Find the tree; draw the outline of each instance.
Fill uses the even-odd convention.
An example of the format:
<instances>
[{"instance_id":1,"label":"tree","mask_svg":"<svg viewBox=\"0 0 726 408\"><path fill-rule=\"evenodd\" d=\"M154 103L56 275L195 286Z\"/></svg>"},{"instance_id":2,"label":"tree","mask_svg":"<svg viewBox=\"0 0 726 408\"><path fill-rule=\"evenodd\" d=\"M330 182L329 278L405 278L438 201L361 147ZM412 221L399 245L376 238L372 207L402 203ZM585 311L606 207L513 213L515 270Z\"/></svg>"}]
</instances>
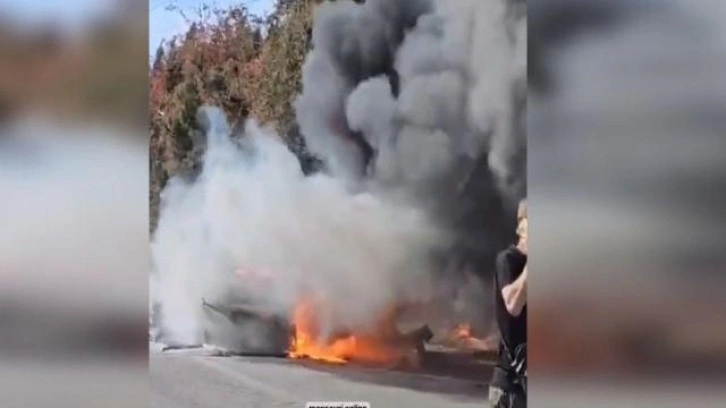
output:
<instances>
[{"instance_id":1,"label":"tree","mask_svg":"<svg viewBox=\"0 0 726 408\"><path fill-rule=\"evenodd\" d=\"M200 146L195 142L200 136L195 111L203 104L213 104L223 109L235 128L239 128L249 115L265 124L273 125L293 152L299 157L304 171L309 172L319 169L322 163L309 153L296 123L292 102L301 89L301 71L304 60L311 47L312 9L321 0L278 0L270 16L264 19L251 15L242 4L223 9L215 9L205 5L199 7L194 22L185 15L191 29L158 48L150 71L150 171L151 229L155 227L158 215L159 195L168 179L177 175L193 177L199 168L202 154Z\"/></svg>"}]
</instances>

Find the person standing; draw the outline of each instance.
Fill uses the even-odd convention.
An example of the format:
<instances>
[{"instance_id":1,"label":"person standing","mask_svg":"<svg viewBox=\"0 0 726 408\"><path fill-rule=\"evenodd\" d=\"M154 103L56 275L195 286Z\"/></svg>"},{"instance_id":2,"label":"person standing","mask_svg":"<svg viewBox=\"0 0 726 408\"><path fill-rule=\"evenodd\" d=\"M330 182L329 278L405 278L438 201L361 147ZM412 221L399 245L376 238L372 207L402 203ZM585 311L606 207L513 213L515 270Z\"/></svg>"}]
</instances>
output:
<instances>
[{"instance_id":1,"label":"person standing","mask_svg":"<svg viewBox=\"0 0 726 408\"><path fill-rule=\"evenodd\" d=\"M517 234L519 238L516 245L512 245L501 252L497 255L495 282L495 307L496 319L500 333L499 358L490 383L489 398L492 407L499 408L526 407L526 351L527 309L526 303L527 295L527 206L526 201L521 201L518 210L518 219Z\"/></svg>"}]
</instances>

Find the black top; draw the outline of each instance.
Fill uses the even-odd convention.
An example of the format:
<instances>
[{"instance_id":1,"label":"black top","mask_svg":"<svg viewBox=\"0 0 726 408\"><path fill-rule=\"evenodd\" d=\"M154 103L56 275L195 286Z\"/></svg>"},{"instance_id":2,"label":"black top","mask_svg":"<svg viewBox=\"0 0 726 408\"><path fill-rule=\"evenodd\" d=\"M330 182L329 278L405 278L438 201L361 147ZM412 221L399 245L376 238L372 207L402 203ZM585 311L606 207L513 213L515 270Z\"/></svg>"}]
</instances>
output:
<instances>
[{"instance_id":1,"label":"black top","mask_svg":"<svg viewBox=\"0 0 726 408\"><path fill-rule=\"evenodd\" d=\"M527 306L525 305L520 315L516 317L510 315L506 308L504 300L501 293L502 288L511 283L519 277L523 271L527 261L527 256L514 246L511 246L498 254L496 265L495 288L495 299L496 317L502 341L510 351L514 351L520 344L526 343L527 320ZM504 347L500 346L500 366L506 370L505 361L503 357ZM493 378L493 382L495 383L502 379Z\"/></svg>"}]
</instances>

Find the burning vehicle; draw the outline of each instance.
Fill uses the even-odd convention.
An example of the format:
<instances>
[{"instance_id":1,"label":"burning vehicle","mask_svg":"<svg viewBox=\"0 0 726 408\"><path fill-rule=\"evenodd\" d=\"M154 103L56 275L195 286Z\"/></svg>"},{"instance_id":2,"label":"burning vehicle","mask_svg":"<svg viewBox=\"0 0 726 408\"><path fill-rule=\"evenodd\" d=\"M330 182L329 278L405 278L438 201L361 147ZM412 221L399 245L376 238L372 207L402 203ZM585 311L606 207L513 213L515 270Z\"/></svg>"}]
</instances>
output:
<instances>
[{"instance_id":1,"label":"burning vehicle","mask_svg":"<svg viewBox=\"0 0 726 408\"><path fill-rule=\"evenodd\" d=\"M168 345L165 350L205 346L212 347L221 355L270 356L312 360L332 364L354 363L358 365L410 369L424 368L429 357L444 349L466 351L473 357L491 358L496 350L496 338L479 339L473 335L471 324L463 323L447 326L445 331L436 336L429 324L410 323L401 325L400 320L406 320L405 315L412 310L422 311L424 305L397 305L386 310L374 325L365 330L342 326L326 334L321 331L320 317L329 311L321 299L309 296L299 301L287 315L277 313L274 307L266 303L264 292L276 283L273 273L255 273L245 269L238 269L234 274L245 281L244 289L234 293L231 289L223 299L213 302L202 299L200 305L205 317L201 327L203 344Z\"/></svg>"},{"instance_id":2,"label":"burning vehicle","mask_svg":"<svg viewBox=\"0 0 726 408\"><path fill-rule=\"evenodd\" d=\"M291 319L273 314L249 303L236 303L232 305L214 305L203 300L202 305L209 313L209 320L204 330L204 343L221 349L224 355L251 355L284 357L313 360L333 364L352 363L371 366L418 369L425 366L427 356L443 348L468 350L473 357L491 358L496 350L496 339L480 339L472 335L470 324L459 324L446 336L434 340L434 333L427 323L404 331L395 322L403 307L394 308L370 331L362 332L351 329L340 329L325 338L321 338L316 315L316 304L312 301L304 301L295 306ZM244 334L249 330L263 334L265 342L249 342L250 337Z\"/></svg>"},{"instance_id":3,"label":"burning vehicle","mask_svg":"<svg viewBox=\"0 0 726 408\"><path fill-rule=\"evenodd\" d=\"M240 287L245 290L235 292L230 290L214 304L203 298L201 304L206 318L203 326L203 338L204 344L214 345L231 353L269 355L277 355L284 356L289 346L292 330L289 320L275 312L266 302L264 297L258 294L271 289L264 287L275 283L269 274L262 274L240 269L235 273L245 280L245 285ZM244 335L250 331L261 335L255 336ZM261 337L265 341L255 341Z\"/></svg>"},{"instance_id":4,"label":"burning vehicle","mask_svg":"<svg viewBox=\"0 0 726 408\"><path fill-rule=\"evenodd\" d=\"M368 0L364 2L325 2L315 8L311 49L302 68L302 91L294 102L295 119L304 147L288 146L289 138L248 120L243 131L233 132L220 108L202 107L198 121L207 137L200 173L191 179L171 178L162 192L160 216L152 244L155 301L160 304L159 326L165 337L184 344L213 344L237 353L282 355L337 364L352 362L382 366L425 365L437 351L452 348L468 355L493 348L491 279L496 253L514 240L516 206L526 190L526 145L524 118L526 95L526 9L524 1ZM300 149L324 163L319 171L303 172Z\"/></svg>"}]
</instances>

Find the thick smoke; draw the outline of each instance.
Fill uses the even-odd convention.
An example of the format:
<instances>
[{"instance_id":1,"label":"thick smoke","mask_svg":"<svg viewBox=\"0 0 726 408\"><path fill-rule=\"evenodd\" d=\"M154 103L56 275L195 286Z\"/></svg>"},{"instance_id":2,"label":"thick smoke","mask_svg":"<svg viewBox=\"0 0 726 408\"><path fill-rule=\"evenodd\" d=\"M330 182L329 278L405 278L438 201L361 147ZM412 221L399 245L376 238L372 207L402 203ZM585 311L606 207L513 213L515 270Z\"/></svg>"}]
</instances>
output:
<instances>
[{"instance_id":1,"label":"thick smoke","mask_svg":"<svg viewBox=\"0 0 726 408\"><path fill-rule=\"evenodd\" d=\"M418 211L384 202L369 194L350 194L339 180L326 175L304 176L296 158L274 134L249 123L239 146L230 138L222 114L214 108L205 112L211 124L202 173L194 183L173 181L163 193L163 210L153 247L156 297L164 305L164 331L178 342L199 343L204 320L202 298L212 303L252 303L256 309L279 316L288 316L296 302L307 295L322 296L331 313L323 330L362 329L391 304L422 299L431 292L429 251L441 243L444 236ZM270 281L257 280L243 272L270 275Z\"/></svg>"},{"instance_id":2,"label":"thick smoke","mask_svg":"<svg viewBox=\"0 0 726 408\"><path fill-rule=\"evenodd\" d=\"M298 121L310 148L327 162L330 172L351 182L392 182L412 187L432 187L450 178L443 176L454 171L463 158L472 161L485 156L500 185L502 194L517 199L525 192L523 112L526 88L526 25L523 2L509 2L502 0L442 2L423 0L392 1L370 0L362 4L347 2L328 3L316 9L313 36L314 49L309 55L303 70L303 91L296 103Z\"/></svg>"},{"instance_id":3,"label":"thick smoke","mask_svg":"<svg viewBox=\"0 0 726 408\"><path fill-rule=\"evenodd\" d=\"M155 295L165 310L165 331L178 341L199 342L203 323L202 299L220 301L253 296L269 311L286 317L299 297L311 292L324 297L332 313L323 319L324 329L359 328L371 324L392 304L428 300L444 287L456 295L456 282L465 282L465 269L489 276L495 254L514 238L514 205L526 190L523 116L526 87L524 2L499 0L475 1L369 0L362 4L345 1L329 2L315 8L312 49L303 68L303 91L295 103L297 122L309 149L325 162L325 172L305 178L296 159L273 133L249 123L239 145L233 142L220 111L205 111L209 137L203 172L195 182L172 180L163 193L161 217L154 241ZM255 289L234 273L238 268L274 275L268 286Z\"/></svg>"},{"instance_id":4,"label":"thick smoke","mask_svg":"<svg viewBox=\"0 0 726 408\"><path fill-rule=\"evenodd\" d=\"M490 275L495 253L514 239L513 204L525 195L526 187L526 145L525 122L526 90L526 3L522 1L490 0L453 1L401 0L369 0L364 3L338 2L325 4L316 10L313 34L314 47L303 69L303 91L296 103L297 118L310 150L324 159L331 174L346 181L351 188L374 191L383 196L402 195L427 211L456 235L452 268L455 276L469 263L480 276Z\"/></svg>"}]
</instances>

